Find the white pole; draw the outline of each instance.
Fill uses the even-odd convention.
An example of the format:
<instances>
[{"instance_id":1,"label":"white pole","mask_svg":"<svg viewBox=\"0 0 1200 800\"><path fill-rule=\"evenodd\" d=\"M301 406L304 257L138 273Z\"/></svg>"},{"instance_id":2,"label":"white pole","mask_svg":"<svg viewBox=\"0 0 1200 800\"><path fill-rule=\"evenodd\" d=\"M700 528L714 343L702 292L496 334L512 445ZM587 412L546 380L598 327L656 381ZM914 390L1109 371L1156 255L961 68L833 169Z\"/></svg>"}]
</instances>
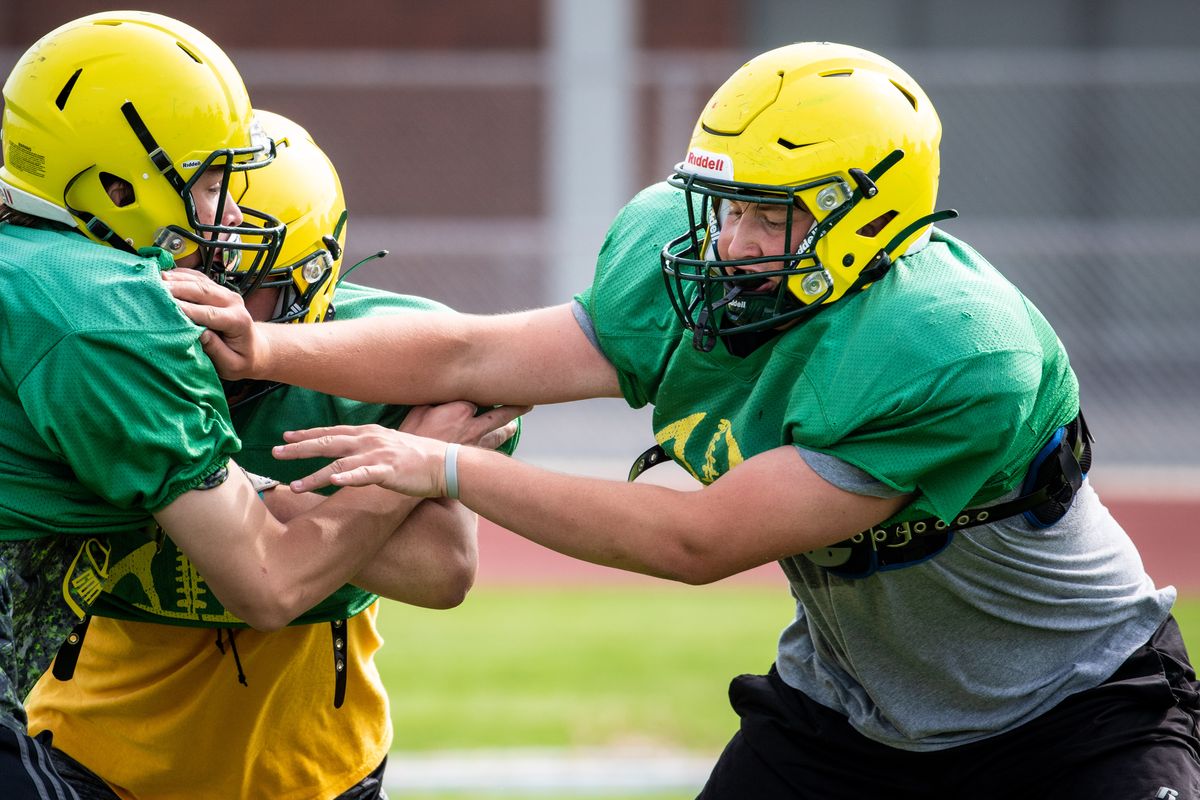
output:
<instances>
[{"instance_id":1,"label":"white pole","mask_svg":"<svg viewBox=\"0 0 1200 800\"><path fill-rule=\"evenodd\" d=\"M548 5L549 55L547 59L547 140L544 196L547 200L547 279L543 295L544 303L562 303L590 284L596 255L613 216L631 196L636 156L632 138L634 91L633 79L635 0L552 0Z\"/></svg>"}]
</instances>

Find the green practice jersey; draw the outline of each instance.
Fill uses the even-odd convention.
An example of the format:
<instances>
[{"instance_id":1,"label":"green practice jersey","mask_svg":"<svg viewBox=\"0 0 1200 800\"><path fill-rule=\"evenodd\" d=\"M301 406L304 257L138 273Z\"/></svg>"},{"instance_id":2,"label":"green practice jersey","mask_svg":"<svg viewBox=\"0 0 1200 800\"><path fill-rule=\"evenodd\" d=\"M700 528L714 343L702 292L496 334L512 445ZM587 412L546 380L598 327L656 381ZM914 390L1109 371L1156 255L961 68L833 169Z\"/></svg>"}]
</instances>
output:
<instances>
[{"instance_id":1,"label":"green practice jersey","mask_svg":"<svg viewBox=\"0 0 1200 800\"><path fill-rule=\"evenodd\" d=\"M601 349L617 369L625 398L634 408L652 402L656 440L673 458L705 484L754 455L787 444L831 455L858 467L897 490L918 493L917 501L902 513L908 518L934 514L947 521L969 504L996 498L1020 482L1030 461L1053 432L1078 414L1077 385L1058 337L1033 305L968 246L939 232L921 252L899 260L888 275L862 293L846 298L783 332L747 356L737 358L720 345L708 353L696 351L669 303L659 264L660 248L688 224L679 192L661 183L642 192L617 217L602 248L593 285L577 298L590 317Z\"/></svg>"},{"instance_id":2,"label":"green practice jersey","mask_svg":"<svg viewBox=\"0 0 1200 800\"><path fill-rule=\"evenodd\" d=\"M199 329L183 316L160 283L159 270L172 262L129 255L92 243L79 234L7 225L0 226L0 288L4 308L0 329L0 539L25 539L56 535L124 534L145 529L151 514L194 487L238 450L220 382L198 342Z\"/></svg>"},{"instance_id":3,"label":"green practice jersey","mask_svg":"<svg viewBox=\"0 0 1200 800\"><path fill-rule=\"evenodd\" d=\"M126 619L192 626L244 627L244 623L225 609L184 554L168 538L159 542L144 539L115 545L106 590L92 609L95 614ZM325 466L325 459L275 460L270 449L283 441L283 431L332 425L373 423L397 428L410 407L363 403L292 386L284 386L234 412L234 422L243 446L235 461L246 470L287 483ZM389 314L445 309L432 301L344 283L337 290L334 300L337 319L352 319ZM376 595L348 584L290 623L294 625L341 619L356 614L374 602ZM509 453L516 444L516 436L502 448Z\"/></svg>"},{"instance_id":4,"label":"green practice jersey","mask_svg":"<svg viewBox=\"0 0 1200 800\"><path fill-rule=\"evenodd\" d=\"M178 309L161 284L160 270L173 264L163 253L142 258L93 243L75 231L0 224L0 544L0 574L10 601L0 600L0 725L24 722L19 700L49 662L70 624L100 592L113 542L144 541L153 514L224 465L239 448L218 377L198 342L199 330Z\"/></svg>"},{"instance_id":5,"label":"green practice jersey","mask_svg":"<svg viewBox=\"0 0 1200 800\"><path fill-rule=\"evenodd\" d=\"M742 359L719 345L710 353L696 351L668 301L659 264L661 246L687 228L683 197L662 184L644 191L622 211L606 239L592 287L577 298L594 339L618 371L625 398L632 405L654 404L653 429L660 445L705 484L766 449L790 446L825 480L845 490L878 497L912 492L916 498L893 522L935 514L947 521L965 507L1015 495L1033 457L1056 430L1078 414L1078 389L1062 346L1046 321L1013 286L968 246L936 230L925 248L899 259L883 278L771 338ZM1145 573L1135 548L1085 480L1068 513L1050 528L1033 527L1019 513L955 533L935 556L850 577L833 573L809 553L782 559L796 615L780 635L775 667L783 682L845 717L852 727L874 741L902 749L931 750L962 745L1018 727L1110 675L1165 619L1175 595L1174 588L1157 589Z\"/></svg>"}]
</instances>

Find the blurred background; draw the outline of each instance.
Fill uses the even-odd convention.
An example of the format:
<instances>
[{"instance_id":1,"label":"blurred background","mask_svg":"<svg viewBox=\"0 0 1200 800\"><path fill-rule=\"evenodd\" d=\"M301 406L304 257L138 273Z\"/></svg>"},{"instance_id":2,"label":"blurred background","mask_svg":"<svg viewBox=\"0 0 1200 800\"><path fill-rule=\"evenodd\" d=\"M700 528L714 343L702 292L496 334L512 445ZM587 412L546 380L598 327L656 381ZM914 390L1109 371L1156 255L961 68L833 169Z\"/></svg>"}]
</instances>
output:
<instances>
[{"instance_id":1,"label":"blurred background","mask_svg":"<svg viewBox=\"0 0 1200 800\"><path fill-rule=\"evenodd\" d=\"M809 38L839 41L874 49L900 63L923 85L944 123L941 205L961 211L947 229L972 243L1027 293L1055 325L1080 376L1087 414L1099 436L1098 469L1118 464L1160 468L1200 463L1200 289L1195 262L1200 249L1197 136L1200 119L1200 4L1188 0L1013 0L1003 4L954 0L603 0L445 0L368 0L265 2L146 0L139 7L176 16L209 33L238 63L255 104L303 122L339 166L352 212L348 264L383 247L392 254L357 271L354 280L440 300L465 311L491 312L564 301L588 284L592 260L613 215L638 188L663 178L684 152L698 111L711 92L744 60L772 46ZM82 0L0 0L0 72L6 73L18 53L55 25L112 4ZM643 442L617 433L592 448L624 460ZM606 416L606 403L588 411Z\"/></svg>"},{"instance_id":2,"label":"blurred background","mask_svg":"<svg viewBox=\"0 0 1200 800\"><path fill-rule=\"evenodd\" d=\"M944 123L941 207L957 208L962 218L945 226L974 245L1042 309L1070 351L1082 387L1083 405L1096 434L1095 478L1109 496L1142 505L1142 528L1174 548L1150 571L1187 589L1200 589L1194 505L1200 475L1200 203L1193 182L1200 174L1200 5L1193 0L230 0L139 2L201 28L227 50L243 75L255 105L288 115L306 126L340 169L351 213L347 265L385 247L392 254L355 272L353 281L430 297L465 311L495 312L564 301L588 284L595 254L613 215L636 190L665 176L682 156L697 114L710 93L741 63L766 48L812 38L850 43L883 53L912 74L931 97ZM680 746L709 760L733 728L721 694L732 672L765 670L775 635L790 614L781 576L761 572L761 581L689 592L689 601L727 609L769 585L773 616L759 629L733 615L728 629L700 635L700 644L752 634L757 644L723 649L733 663L694 668L711 681L690 707L711 703L712 734L656 736L653 731L708 730L705 726L643 719L599 727L610 698L563 718L590 721L555 732L481 740L449 711L444 698L419 726L397 718L402 748L612 744L615 740ZM434 684L436 676L458 675L447 696L461 694L466 683L522 699L527 709L544 693L549 677L531 679L543 691L525 695L502 682L504 673L461 655L481 672L459 675L460 657L418 668L408 654L424 658L454 637L484 636L500 622L486 614L511 610L529 620L520 653L543 647L538 657L513 656L527 671L587 633L588 626L545 622L536 609L570 606L558 588L528 594L529 585L573 583L532 551L501 548L516 537L483 530L484 561L477 591L462 610L433 616L426 641L412 633L427 623L406 609L395 612L397 638L413 637L396 658L406 683ZM604 400L536 411L529 418L519 456L555 468L621 478L631 459L652 441L647 414ZM0 0L0 74L41 34L77 16L110 7L109 3ZM616 584L636 608L676 608L680 617L643 614L676 631L681 617L717 624L718 614L677 606L676 596L653 582ZM641 670L620 661L632 684L664 671L662 658ZM616 651L576 651L599 671ZM448 719L446 736L413 734ZM615 607L614 597L585 604ZM622 655L646 645L629 640Z\"/></svg>"}]
</instances>

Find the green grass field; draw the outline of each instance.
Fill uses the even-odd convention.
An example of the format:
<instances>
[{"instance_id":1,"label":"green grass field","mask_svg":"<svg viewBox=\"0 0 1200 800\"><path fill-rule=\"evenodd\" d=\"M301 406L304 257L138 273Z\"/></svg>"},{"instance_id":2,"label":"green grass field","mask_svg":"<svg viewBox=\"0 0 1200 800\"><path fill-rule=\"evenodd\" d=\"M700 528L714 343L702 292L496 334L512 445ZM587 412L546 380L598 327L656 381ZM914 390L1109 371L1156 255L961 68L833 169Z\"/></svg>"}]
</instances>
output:
<instances>
[{"instance_id":1,"label":"green grass field","mask_svg":"<svg viewBox=\"0 0 1200 800\"><path fill-rule=\"evenodd\" d=\"M635 744L717 752L735 729L735 718L724 699L729 679L740 672L765 671L772 662L777 635L794 610L784 588L720 587L699 588L665 585L661 588L479 589L458 609L437 612L389 604L380 615L386 643L377 660L390 690L398 749L616 745Z\"/></svg>"},{"instance_id":2,"label":"green grass field","mask_svg":"<svg viewBox=\"0 0 1200 800\"><path fill-rule=\"evenodd\" d=\"M451 611L429 611L389 603L380 614L386 644L377 660L390 692L397 750L610 746L683 750L715 757L737 726L726 699L727 682L738 673L766 671L773 659L776 638L794 610L784 587L713 586L697 588L665 584L661 587L592 587L569 589L483 587L474 591L464 605ZM1192 653L1200 652L1200 597L1181 602L1175 610ZM404 794L422 800L486 800L479 794ZM641 800L675 800L692 794L644 794Z\"/></svg>"}]
</instances>

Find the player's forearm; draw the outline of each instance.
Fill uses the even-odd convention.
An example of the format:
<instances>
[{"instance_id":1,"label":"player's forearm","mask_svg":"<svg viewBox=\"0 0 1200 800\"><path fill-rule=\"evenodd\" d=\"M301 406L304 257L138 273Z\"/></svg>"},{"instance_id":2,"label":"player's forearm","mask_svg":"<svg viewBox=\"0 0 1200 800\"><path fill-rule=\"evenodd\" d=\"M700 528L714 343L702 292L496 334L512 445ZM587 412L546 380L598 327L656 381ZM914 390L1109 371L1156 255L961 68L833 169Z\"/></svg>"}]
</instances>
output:
<instances>
[{"instance_id":1,"label":"player's forearm","mask_svg":"<svg viewBox=\"0 0 1200 800\"><path fill-rule=\"evenodd\" d=\"M412 405L467 400L480 404L535 405L587 398L621 396L616 371L586 338L568 305L493 316L434 311L302 326L259 323L257 329L265 346L256 354L253 375L365 401Z\"/></svg>"},{"instance_id":2,"label":"player's forearm","mask_svg":"<svg viewBox=\"0 0 1200 800\"><path fill-rule=\"evenodd\" d=\"M892 516L909 501L906 496L881 498L853 494L831 485L812 471L791 447L780 447L751 458L702 489L682 491L652 485L600 480L553 473L477 448L461 448L456 463L461 502L485 517L541 545L584 561L694 584L709 583L782 558L833 544Z\"/></svg>"},{"instance_id":3,"label":"player's forearm","mask_svg":"<svg viewBox=\"0 0 1200 800\"><path fill-rule=\"evenodd\" d=\"M367 565L421 499L404 497L373 486L341 490L334 496L283 523L268 517L252 533L256 542L249 557L222 558L221 572L201 567L218 597L229 610L257 629L270 631L281 628L347 583Z\"/></svg>"},{"instance_id":4,"label":"player's forearm","mask_svg":"<svg viewBox=\"0 0 1200 800\"><path fill-rule=\"evenodd\" d=\"M422 499L404 496L375 487L350 487L340 491L314 508L289 520L281 533L269 539L265 562L289 577L288 586L281 591L281 615L290 620L332 593L366 569L417 507Z\"/></svg>"},{"instance_id":5,"label":"player's forearm","mask_svg":"<svg viewBox=\"0 0 1200 800\"><path fill-rule=\"evenodd\" d=\"M463 448L459 457L459 478L462 502L482 516L523 537L568 556L596 564L687 583L704 584L753 566L730 559L720 548L718 539L688 524L696 515L697 492L679 491L654 485L607 481L555 473L476 448Z\"/></svg>"},{"instance_id":6,"label":"player's forearm","mask_svg":"<svg viewBox=\"0 0 1200 800\"><path fill-rule=\"evenodd\" d=\"M477 516L459 503L443 499L427 499L419 505L402 525L358 574L353 582L364 589L400 602L428 608L446 609L459 605L473 585L478 561L476 532Z\"/></svg>"},{"instance_id":7,"label":"player's forearm","mask_svg":"<svg viewBox=\"0 0 1200 800\"><path fill-rule=\"evenodd\" d=\"M459 383L460 372L456 365L474 360L470 341L462 337L452 314L414 314L303 326L284 326L262 323L257 326L268 347L255 364L254 371L260 377L365 401L414 405L467 397Z\"/></svg>"},{"instance_id":8,"label":"player's forearm","mask_svg":"<svg viewBox=\"0 0 1200 800\"><path fill-rule=\"evenodd\" d=\"M231 612L259 630L279 629L346 583L364 567L420 500L372 486L339 491L336 495L281 522L256 495L248 479L230 462L230 478L212 489L189 491L155 513L155 519L197 567L218 599Z\"/></svg>"}]
</instances>

